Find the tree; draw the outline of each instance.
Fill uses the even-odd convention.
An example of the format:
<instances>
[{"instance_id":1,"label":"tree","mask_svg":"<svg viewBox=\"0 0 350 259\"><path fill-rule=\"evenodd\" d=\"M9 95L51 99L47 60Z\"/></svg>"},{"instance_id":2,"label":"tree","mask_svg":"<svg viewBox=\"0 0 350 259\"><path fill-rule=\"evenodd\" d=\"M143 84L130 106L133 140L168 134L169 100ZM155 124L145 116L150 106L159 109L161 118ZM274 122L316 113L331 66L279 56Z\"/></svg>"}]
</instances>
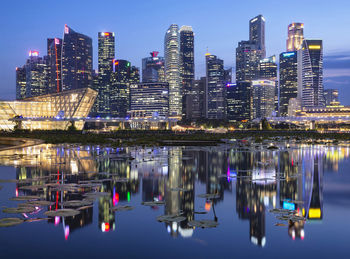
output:
<instances>
[{"instance_id":1,"label":"tree","mask_svg":"<svg viewBox=\"0 0 350 259\"><path fill-rule=\"evenodd\" d=\"M75 131L78 129L75 127L75 123L72 119L70 122L71 125L68 127L68 131Z\"/></svg>"},{"instance_id":2,"label":"tree","mask_svg":"<svg viewBox=\"0 0 350 259\"><path fill-rule=\"evenodd\" d=\"M272 128L270 124L266 118L263 118L261 124L262 122L262 129L265 130L271 130Z\"/></svg>"}]
</instances>

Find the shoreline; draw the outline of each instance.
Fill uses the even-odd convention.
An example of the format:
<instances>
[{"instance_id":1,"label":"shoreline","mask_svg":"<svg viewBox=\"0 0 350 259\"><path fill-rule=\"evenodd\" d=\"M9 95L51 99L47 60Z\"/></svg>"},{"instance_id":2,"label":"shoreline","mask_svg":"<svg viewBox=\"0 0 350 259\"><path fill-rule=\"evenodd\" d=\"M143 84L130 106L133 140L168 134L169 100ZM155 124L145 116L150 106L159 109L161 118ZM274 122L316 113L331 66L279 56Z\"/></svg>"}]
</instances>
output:
<instances>
[{"instance_id":1,"label":"shoreline","mask_svg":"<svg viewBox=\"0 0 350 259\"><path fill-rule=\"evenodd\" d=\"M338 141L350 141L350 133L321 133L313 131L278 131L274 130L268 131L234 131L227 133L210 133L198 132L178 133L170 131L136 131L127 130L104 133L98 133L75 131L28 131L0 132L0 139L11 139L14 141L19 139L41 143L56 144L68 143L106 145L117 147L125 146L152 145L164 146L175 145L191 146L195 145L204 146L213 146L224 143L231 139L242 139L253 138L257 142L273 138L283 138L286 140L315 141L321 140L330 140L335 143Z\"/></svg>"}]
</instances>

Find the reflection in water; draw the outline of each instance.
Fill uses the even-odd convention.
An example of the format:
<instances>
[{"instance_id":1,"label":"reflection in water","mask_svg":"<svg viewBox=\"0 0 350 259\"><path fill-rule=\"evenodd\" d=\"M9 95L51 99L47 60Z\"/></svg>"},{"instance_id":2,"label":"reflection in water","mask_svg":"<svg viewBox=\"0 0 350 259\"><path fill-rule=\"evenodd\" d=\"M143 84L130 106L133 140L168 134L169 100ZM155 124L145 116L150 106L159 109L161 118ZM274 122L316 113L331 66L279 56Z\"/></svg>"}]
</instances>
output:
<instances>
[{"instance_id":1,"label":"reflection in water","mask_svg":"<svg viewBox=\"0 0 350 259\"><path fill-rule=\"evenodd\" d=\"M283 208L289 210L295 210L298 215L306 217L306 221L286 222L288 235L293 239L305 237L304 226L310 220L323 220L323 176L325 167L337 172L339 162L349 156L349 146L333 147L317 145L301 145L289 148L283 143L279 143L280 149L276 151L266 149L262 144L254 147L234 146L206 147L105 148L94 146L42 145L15 150L0 151L0 165L16 166L16 196L37 195L54 204L42 209L51 210L66 208L61 202L71 200L88 200L86 193L97 192L102 193L97 197L98 219L98 228L103 232L108 232L116 229L115 213L111 209L119 204L132 203L133 196L141 192L141 201L165 201L164 215L180 215L186 218L182 221L163 223L167 232L173 237L192 237L196 228L188 226L189 221L208 219L220 222L220 218L214 210L224 199L224 195L234 194L236 199L236 212L240 220L249 221L249 234L251 243L263 247L266 243L266 218L271 208ZM66 239L76 230L93 223L94 206L80 207L81 213L74 217L55 217L48 221L56 226L61 226ZM203 199L196 196L204 190L208 194L215 194L220 197L216 199ZM160 215L164 212L162 207L154 206L150 210L158 210ZM195 187L201 187L201 191L197 191ZM209 213L203 215L204 210ZM23 215L29 217L36 215Z\"/></svg>"}]
</instances>

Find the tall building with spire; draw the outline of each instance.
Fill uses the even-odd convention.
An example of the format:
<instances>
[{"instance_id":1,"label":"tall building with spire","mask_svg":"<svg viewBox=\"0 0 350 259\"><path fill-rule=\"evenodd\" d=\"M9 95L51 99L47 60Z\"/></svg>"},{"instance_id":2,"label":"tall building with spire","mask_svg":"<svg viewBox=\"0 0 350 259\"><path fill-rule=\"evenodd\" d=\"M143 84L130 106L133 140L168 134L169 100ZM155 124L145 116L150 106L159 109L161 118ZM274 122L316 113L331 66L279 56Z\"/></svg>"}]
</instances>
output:
<instances>
[{"instance_id":1,"label":"tall building with spire","mask_svg":"<svg viewBox=\"0 0 350 259\"><path fill-rule=\"evenodd\" d=\"M97 88L98 94L96 101L97 114L101 116L108 116L110 113L110 94L112 77L113 69L113 62L115 58L115 36L114 32L99 32L98 35L98 84Z\"/></svg>"},{"instance_id":2,"label":"tall building with spire","mask_svg":"<svg viewBox=\"0 0 350 259\"><path fill-rule=\"evenodd\" d=\"M76 32L65 24L64 35L62 49L62 89L67 90L83 88L92 87L92 70L93 66L92 55L92 39L85 35Z\"/></svg>"},{"instance_id":3,"label":"tall building with spire","mask_svg":"<svg viewBox=\"0 0 350 259\"><path fill-rule=\"evenodd\" d=\"M293 24L289 24L288 29L287 49L287 52L295 51L299 50L302 46L304 38L304 32L303 34L304 24L302 23L291 23Z\"/></svg>"},{"instance_id":4,"label":"tall building with spire","mask_svg":"<svg viewBox=\"0 0 350 259\"><path fill-rule=\"evenodd\" d=\"M194 85L195 67L194 60L194 33L191 26L182 26L179 31L180 35L180 72L182 87L182 115L184 119L192 120L193 114L193 101L194 95L193 91Z\"/></svg>"},{"instance_id":5,"label":"tall building with spire","mask_svg":"<svg viewBox=\"0 0 350 259\"><path fill-rule=\"evenodd\" d=\"M169 85L169 115L173 116L182 117L182 99L181 90L180 67L180 47L179 30L178 25L172 24L168 29L165 35L164 43L165 65L165 69L166 81Z\"/></svg>"},{"instance_id":6,"label":"tall building with spire","mask_svg":"<svg viewBox=\"0 0 350 259\"><path fill-rule=\"evenodd\" d=\"M323 80L323 47L322 40L304 40L302 47L298 52L298 98L301 102L302 107L321 107L325 105L324 93Z\"/></svg>"}]
</instances>

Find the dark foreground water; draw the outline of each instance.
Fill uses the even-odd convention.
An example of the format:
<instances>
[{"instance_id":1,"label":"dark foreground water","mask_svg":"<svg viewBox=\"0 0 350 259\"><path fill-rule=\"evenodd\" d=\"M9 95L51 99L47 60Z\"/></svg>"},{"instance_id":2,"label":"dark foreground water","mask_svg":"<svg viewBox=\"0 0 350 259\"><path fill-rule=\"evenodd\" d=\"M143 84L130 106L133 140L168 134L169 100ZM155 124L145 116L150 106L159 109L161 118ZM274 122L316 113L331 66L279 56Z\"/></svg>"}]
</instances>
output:
<instances>
[{"instance_id":1,"label":"dark foreground water","mask_svg":"<svg viewBox=\"0 0 350 259\"><path fill-rule=\"evenodd\" d=\"M169 147L112 149L95 146L44 145L0 152L0 218L15 217L22 219L24 223L14 226L0 228L0 258L230 258L350 258L350 147L344 143L337 146L276 143L278 150L267 149L269 143L257 144L246 142L217 147ZM64 208L78 210L76 217L45 216L45 211L55 211ZM4 213L8 207L29 208L27 213ZM27 197L28 201L17 201L10 198L30 195L39 197ZM156 217L168 215L162 219Z\"/></svg>"}]
</instances>

